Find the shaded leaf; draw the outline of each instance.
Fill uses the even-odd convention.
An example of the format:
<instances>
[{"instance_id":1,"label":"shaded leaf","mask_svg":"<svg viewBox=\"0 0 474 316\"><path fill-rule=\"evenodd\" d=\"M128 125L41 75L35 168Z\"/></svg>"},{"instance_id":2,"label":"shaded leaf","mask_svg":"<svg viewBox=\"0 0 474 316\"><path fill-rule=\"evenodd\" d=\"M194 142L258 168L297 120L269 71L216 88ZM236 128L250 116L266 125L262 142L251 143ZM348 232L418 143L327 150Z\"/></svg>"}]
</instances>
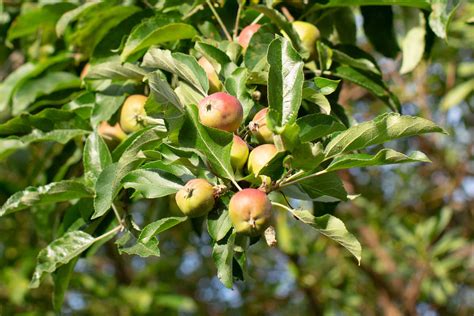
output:
<instances>
[{"instance_id":1,"label":"shaded leaf","mask_svg":"<svg viewBox=\"0 0 474 316\"><path fill-rule=\"evenodd\" d=\"M375 155L363 154L352 154L336 157L326 169L328 171L333 171L343 169L347 169L357 167L363 167L381 165L395 164L415 162L431 162L426 155L421 152L417 151L414 152L408 156L398 152L391 149L383 149Z\"/></svg>"},{"instance_id":2,"label":"shaded leaf","mask_svg":"<svg viewBox=\"0 0 474 316\"><path fill-rule=\"evenodd\" d=\"M233 276L232 272L233 268L233 258L234 250L233 252L235 238L235 234L232 234L227 240L225 244L221 244L215 243L213 249L212 255L217 269L217 276L224 286L228 288L232 288L233 284Z\"/></svg>"},{"instance_id":3,"label":"shaded leaf","mask_svg":"<svg viewBox=\"0 0 474 316\"><path fill-rule=\"evenodd\" d=\"M146 244L153 238L160 233L169 229L187 220L186 216L181 217L169 217L160 219L145 226L140 234L138 241Z\"/></svg>"},{"instance_id":4,"label":"shaded leaf","mask_svg":"<svg viewBox=\"0 0 474 316\"><path fill-rule=\"evenodd\" d=\"M268 51L267 60L270 65L268 87L268 101L269 105L268 120L269 127L274 131L278 132L282 130L286 124L291 124L295 122L297 117L298 111L301 104L303 83L304 78L303 69L304 64L298 54L286 39L279 37L270 44Z\"/></svg>"},{"instance_id":5,"label":"shaded leaf","mask_svg":"<svg viewBox=\"0 0 474 316\"><path fill-rule=\"evenodd\" d=\"M155 17L147 19L133 29L126 41L124 48L121 54L121 61L124 62L130 60L132 55L151 46L166 42L192 38L198 34L194 27L188 24L182 23L169 23L165 17L165 16L160 15Z\"/></svg>"},{"instance_id":6,"label":"shaded leaf","mask_svg":"<svg viewBox=\"0 0 474 316\"><path fill-rule=\"evenodd\" d=\"M166 178L159 173L151 170L145 170L141 169L139 170L135 170L130 173L126 176L122 180L124 188L133 188L138 193L149 199L157 198L167 196L175 193L182 188L182 184L180 180L176 179L171 179L171 177Z\"/></svg>"},{"instance_id":7,"label":"shaded leaf","mask_svg":"<svg viewBox=\"0 0 474 316\"><path fill-rule=\"evenodd\" d=\"M443 129L432 122L421 117L405 116L394 113L387 113L377 117L374 120L356 125L339 134L329 142L325 149L325 153L327 158L349 151L365 148L372 145L381 144L390 140L427 133L435 132L446 133Z\"/></svg>"},{"instance_id":8,"label":"shaded leaf","mask_svg":"<svg viewBox=\"0 0 474 316\"><path fill-rule=\"evenodd\" d=\"M347 229L343 222L338 218L332 215L327 214L319 217L316 217L306 210L291 210L291 212L296 218L304 223L309 225L316 229L320 233L337 242L349 251L357 260L360 265L362 253L362 249L359 242Z\"/></svg>"},{"instance_id":9,"label":"shaded leaf","mask_svg":"<svg viewBox=\"0 0 474 316\"><path fill-rule=\"evenodd\" d=\"M309 142L328 135L334 132L338 131L342 131L346 129L345 125L340 122L340 121L333 116L317 113L299 117L296 122L300 128L300 132L299 135L302 142Z\"/></svg>"},{"instance_id":10,"label":"shaded leaf","mask_svg":"<svg viewBox=\"0 0 474 316\"><path fill-rule=\"evenodd\" d=\"M69 263L68 262L77 256L89 247L95 242L95 238L88 234L82 231L73 231L65 234L51 243L44 249L42 249L38 255L36 267L30 285L31 289L39 286L41 277L44 273L51 273L55 271L58 266Z\"/></svg>"}]
</instances>

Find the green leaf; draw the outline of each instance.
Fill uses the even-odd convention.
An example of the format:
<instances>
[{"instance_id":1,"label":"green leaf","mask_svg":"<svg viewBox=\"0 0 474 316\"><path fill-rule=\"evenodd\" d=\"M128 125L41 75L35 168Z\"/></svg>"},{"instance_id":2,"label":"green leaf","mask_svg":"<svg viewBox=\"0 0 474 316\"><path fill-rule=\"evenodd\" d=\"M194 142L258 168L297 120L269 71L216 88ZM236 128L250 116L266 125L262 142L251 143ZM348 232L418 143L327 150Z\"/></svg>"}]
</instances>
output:
<instances>
[{"instance_id":1,"label":"green leaf","mask_svg":"<svg viewBox=\"0 0 474 316\"><path fill-rule=\"evenodd\" d=\"M471 95L474 91L474 79L471 79L457 85L446 93L443 98L440 102L440 109L443 111L447 111L451 108L455 106L468 99L469 95Z\"/></svg>"},{"instance_id":2,"label":"green leaf","mask_svg":"<svg viewBox=\"0 0 474 316\"><path fill-rule=\"evenodd\" d=\"M312 86L317 92L326 95L333 94L331 93L335 92L340 82L340 80L334 80L322 77L315 77L313 81L314 82L314 86Z\"/></svg>"},{"instance_id":3,"label":"green leaf","mask_svg":"<svg viewBox=\"0 0 474 316\"><path fill-rule=\"evenodd\" d=\"M429 24L434 33L439 37L445 39L447 38L447 29L450 21L455 11L460 5L461 1L457 0L450 0L452 1L444 0L431 0L431 7L432 11L429 17Z\"/></svg>"},{"instance_id":4,"label":"green leaf","mask_svg":"<svg viewBox=\"0 0 474 316\"><path fill-rule=\"evenodd\" d=\"M143 59L142 66L145 67L156 68L167 71L178 76L180 78L188 83L199 92L202 96L206 96L209 88L209 82L206 74L203 68L198 63L194 57L180 53L172 53L168 50L163 50L153 47L148 50Z\"/></svg>"},{"instance_id":5,"label":"green leaf","mask_svg":"<svg viewBox=\"0 0 474 316\"><path fill-rule=\"evenodd\" d=\"M27 147L29 144L37 142L46 142L51 141L60 143L65 144L75 137L81 136L89 132L85 130L72 129L68 130L62 129L54 130L46 133L36 129L34 129L30 134L20 137L12 136L8 138L0 138L0 160L4 159L14 152L20 149Z\"/></svg>"},{"instance_id":6,"label":"green leaf","mask_svg":"<svg viewBox=\"0 0 474 316\"><path fill-rule=\"evenodd\" d=\"M170 23L161 15L148 19L147 19L133 29L126 42L123 50L121 54L121 61L124 62L130 60L130 57L141 50L148 48L148 47L166 42L175 41L183 39L190 39L198 34L194 27L188 24L182 23Z\"/></svg>"},{"instance_id":7,"label":"green leaf","mask_svg":"<svg viewBox=\"0 0 474 316\"><path fill-rule=\"evenodd\" d=\"M90 120L91 120L91 125L95 127L102 121L108 121L113 115L119 109L123 103L125 99L124 95L115 96L111 96L103 94L96 94L96 98L94 106Z\"/></svg>"},{"instance_id":8,"label":"green leaf","mask_svg":"<svg viewBox=\"0 0 474 316\"><path fill-rule=\"evenodd\" d=\"M356 46L350 45L338 45L334 47L330 47L321 41L320 46L324 49L330 49L332 53L332 59L338 63L369 72L379 75L381 75L381 72L376 62L372 56Z\"/></svg>"},{"instance_id":9,"label":"green leaf","mask_svg":"<svg viewBox=\"0 0 474 316\"><path fill-rule=\"evenodd\" d=\"M51 273L55 271L58 266L69 263L68 262L77 256L92 245L95 241L94 237L82 231L73 231L65 234L51 243L45 248L40 251L37 258L37 264L30 285L31 288L36 288L40 285L41 276L45 273Z\"/></svg>"},{"instance_id":10,"label":"green leaf","mask_svg":"<svg viewBox=\"0 0 474 316\"><path fill-rule=\"evenodd\" d=\"M234 70L230 76L228 76L225 82L225 88L228 93L234 96L239 100L242 105L244 114L243 119L244 121L255 104L247 88L246 84L248 76L248 69L241 67Z\"/></svg>"},{"instance_id":11,"label":"green leaf","mask_svg":"<svg viewBox=\"0 0 474 316\"><path fill-rule=\"evenodd\" d=\"M424 153L417 151L414 152L408 156L398 152L391 149L383 149L375 155L363 154L352 154L336 157L326 169L328 171L333 171L343 169L347 169L357 167L363 167L381 165L395 164L415 162L431 162L427 156Z\"/></svg>"},{"instance_id":12,"label":"green leaf","mask_svg":"<svg viewBox=\"0 0 474 316\"><path fill-rule=\"evenodd\" d=\"M334 132L338 131L342 131L346 129L346 126L343 124L333 116L317 113L299 117L296 122L300 128L300 132L299 134L301 142L309 142L328 135Z\"/></svg>"},{"instance_id":13,"label":"green leaf","mask_svg":"<svg viewBox=\"0 0 474 316\"><path fill-rule=\"evenodd\" d=\"M315 91L317 91L317 90L305 84L305 87L304 87L302 96L304 100L311 102L319 106L324 113L329 114L330 114L331 110L331 106L328 99L322 94Z\"/></svg>"},{"instance_id":14,"label":"green leaf","mask_svg":"<svg viewBox=\"0 0 474 316\"><path fill-rule=\"evenodd\" d=\"M347 194L340 179L338 178L337 174L333 172L334 173L326 173L303 180L299 182L302 189L307 193L311 200L316 201L324 202L347 201Z\"/></svg>"},{"instance_id":15,"label":"green leaf","mask_svg":"<svg viewBox=\"0 0 474 316\"><path fill-rule=\"evenodd\" d=\"M354 150L365 148L369 146L383 143L398 138L412 136L434 132L446 133L443 129L430 121L419 117L409 116L405 116L394 113L387 113L377 117L374 120L356 125L339 134L329 142L325 149L326 158L329 158L342 153Z\"/></svg>"},{"instance_id":16,"label":"green leaf","mask_svg":"<svg viewBox=\"0 0 474 316\"><path fill-rule=\"evenodd\" d=\"M369 5L373 6L380 5L390 5L408 6L415 7L423 9L429 9L430 4L430 0L351 0L350 2L346 0L330 0L324 2L324 4L317 3L313 5L313 7L308 11L318 10L323 8L342 7L348 7Z\"/></svg>"},{"instance_id":17,"label":"green leaf","mask_svg":"<svg viewBox=\"0 0 474 316\"><path fill-rule=\"evenodd\" d=\"M80 20L78 23L80 25L71 36L72 41L79 51L83 52L83 55L90 56L99 42L106 37L110 30L117 26L123 21L140 10L137 6L124 6L120 5L112 6L105 4L104 5L96 6L81 15Z\"/></svg>"},{"instance_id":18,"label":"green leaf","mask_svg":"<svg viewBox=\"0 0 474 316\"><path fill-rule=\"evenodd\" d=\"M172 88L162 73L158 71L148 73L146 77L148 81L152 94L155 100L160 104L171 104L182 113L184 112L182 102L175 91Z\"/></svg>"},{"instance_id":19,"label":"green leaf","mask_svg":"<svg viewBox=\"0 0 474 316\"><path fill-rule=\"evenodd\" d=\"M164 131L154 128L149 128L138 132L136 137L131 137L130 142L124 142L121 146L128 146L126 149L122 148L123 152L117 163L111 164L102 171L97 180L96 185L96 195L94 201L94 213L92 216L93 219L103 216L111 207L114 199L122 187L122 179L129 173L140 165L145 159L141 151L153 148L159 145L165 135Z\"/></svg>"},{"instance_id":20,"label":"green leaf","mask_svg":"<svg viewBox=\"0 0 474 316\"><path fill-rule=\"evenodd\" d=\"M186 107L187 115L187 119L185 123L186 128L183 128L180 132L179 138L180 144L188 147L189 148L196 148L209 163L214 173L219 176L230 180L234 180L234 174L230 162L230 154L233 137L231 133L226 132L204 126L199 122L197 106L191 105Z\"/></svg>"},{"instance_id":21,"label":"green leaf","mask_svg":"<svg viewBox=\"0 0 474 316\"><path fill-rule=\"evenodd\" d=\"M398 99L386 86L381 77L373 74L368 73L346 66L339 66L334 69L334 75L352 82L367 89L387 104L391 109L395 111L400 109L400 104Z\"/></svg>"},{"instance_id":22,"label":"green leaf","mask_svg":"<svg viewBox=\"0 0 474 316\"><path fill-rule=\"evenodd\" d=\"M208 214L207 222L207 226L209 234L213 240L217 242L223 239L232 228L232 223L230 219L228 210L216 210L218 211L213 211Z\"/></svg>"},{"instance_id":23,"label":"green leaf","mask_svg":"<svg viewBox=\"0 0 474 316\"><path fill-rule=\"evenodd\" d=\"M350 44L355 44L356 42L357 28L354 14L353 9L349 7L344 7L346 8L342 8L335 10L332 14L334 25L337 31L338 37L341 43Z\"/></svg>"},{"instance_id":24,"label":"green leaf","mask_svg":"<svg viewBox=\"0 0 474 316\"><path fill-rule=\"evenodd\" d=\"M117 177L118 169L117 162L109 165L99 174L95 183L95 190L96 194L94 200L94 207L95 211L91 218L92 219L98 218L103 215L111 208L114 198L118 192L119 185L117 183Z\"/></svg>"},{"instance_id":25,"label":"green leaf","mask_svg":"<svg viewBox=\"0 0 474 316\"><path fill-rule=\"evenodd\" d=\"M50 131L56 129L89 129L90 125L86 121L82 119L74 112L60 109L51 108L47 108L35 114L25 113L15 117L0 125L0 135L8 136L10 135L31 133L34 129L38 129L42 131Z\"/></svg>"},{"instance_id":26,"label":"green leaf","mask_svg":"<svg viewBox=\"0 0 474 316\"><path fill-rule=\"evenodd\" d=\"M32 206L49 204L87 197L93 196L93 192L83 184L77 181L71 180L65 180L63 181L50 183L46 185L37 187L29 187L22 191L17 192L8 198L8 200L4 203L0 209L0 217L5 215L25 209Z\"/></svg>"},{"instance_id":27,"label":"green leaf","mask_svg":"<svg viewBox=\"0 0 474 316\"><path fill-rule=\"evenodd\" d=\"M175 193L183 187L181 181L173 177L161 175L159 172L148 170L139 169L133 171L126 176L122 180L124 188L133 188L138 193L149 199L157 198L167 196Z\"/></svg>"},{"instance_id":28,"label":"green leaf","mask_svg":"<svg viewBox=\"0 0 474 316\"><path fill-rule=\"evenodd\" d=\"M69 24L74 21L82 14L86 11L89 10L89 11L95 7L101 4L100 2L87 2L78 7L63 14L60 18L56 24L56 33L58 37L61 37Z\"/></svg>"},{"instance_id":29,"label":"green leaf","mask_svg":"<svg viewBox=\"0 0 474 316\"><path fill-rule=\"evenodd\" d=\"M91 184L93 184L96 182L97 178L102 171L104 169L112 163L112 158L107 145L97 132L94 132L89 135L85 143L83 156L84 174L85 179Z\"/></svg>"},{"instance_id":30,"label":"green leaf","mask_svg":"<svg viewBox=\"0 0 474 316\"><path fill-rule=\"evenodd\" d=\"M35 79L29 81L18 89L13 97L12 115L16 115L20 113L24 110L38 98L58 91L69 89L77 89L80 87L81 83L80 79L76 76L67 72L50 72L43 77Z\"/></svg>"},{"instance_id":31,"label":"green leaf","mask_svg":"<svg viewBox=\"0 0 474 316\"><path fill-rule=\"evenodd\" d=\"M54 310L58 312L61 310L64 300L65 295L67 291L74 268L77 262L78 257L76 257L68 262L68 263L59 267L53 275L54 283L53 302Z\"/></svg>"},{"instance_id":32,"label":"green leaf","mask_svg":"<svg viewBox=\"0 0 474 316\"><path fill-rule=\"evenodd\" d=\"M291 124L295 122L297 117L298 111L301 104L303 83L304 78L303 69L304 64L298 54L286 39L279 37L270 44L268 51L267 59L270 66L268 84L268 101L269 105L268 122L271 129L277 133L283 129L286 124Z\"/></svg>"},{"instance_id":33,"label":"green leaf","mask_svg":"<svg viewBox=\"0 0 474 316\"><path fill-rule=\"evenodd\" d=\"M402 64L400 71L401 74L405 74L411 72L419 63L422 59L425 49L425 37L426 33L425 24L425 19L423 13L415 9L409 11L405 10L407 16L405 20L409 20L405 23L413 25L407 25L409 28L402 42L402 51L403 55ZM411 14L413 16L408 16Z\"/></svg>"},{"instance_id":34,"label":"green leaf","mask_svg":"<svg viewBox=\"0 0 474 316\"><path fill-rule=\"evenodd\" d=\"M44 72L46 70L54 66L58 67L62 64L68 63L72 60L72 56L67 54L59 54L59 55L49 58L44 61L35 64L31 63L27 63L21 66L9 75L0 85L0 111L6 110L10 103L12 97L18 89L28 81L28 80L37 76Z\"/></svg>"},{"instance_id":35,"label":"green leaf","mask_svg":"<svg viewBox=\"0 0 474 316\"><path fill-rule=\"evenodd\" d=\"M233 252L235 238L235 234L232 234L227 240L225 244L221 244L215 243L213 249L212 255L217 269L217 276L224 286L228 288L232 288L233 284L233 276L232 272L233 268Z\"/></svg>"},{"instance_id":36,"label":"green leaf","mask_svg":"<svg viewBox=\"0 0 474 316\"><path fill-rule=\"evenodd\" d=\"M138 239L138 241L146 244L154 237L162 232L167 230L187 220L187 217L170 217L161 219L151 223L144 227Z\"/></svg>"},{"instance_id":37,"label":"green leaf","mask_svg":"<svg viewBox=\"0 0 474 316\"><path fill-rule=\"evenodd\" d=\"M40 6L31 10L21 10L21 14L17 17L8 30L7 41L11 42L12 40L30 35L36 33L51 31L53 31L56 22L61 16L65 12L74 8L74 4L63 2L60 3L48 4Z\"/></svg>"},{"instance_id":38,"label":"green leaf","mask_svg":"<svg viewBox=\"0 0 474 316\"><path fill-rule=\"evenodd\" d=\"M137 255L144 258L151 256L155 256L159 257L160 255L160 251L158 247L159 242L156 238L152 238L147 242L146 243L138 242L133 246L126 248L119 248L119 252L122 253L126 253L130 255Z\"/></svg>"},{"instance_id":39,"label":"green leaf","mask_svg":"<svg viewBox=\"0 0 474 316\"><path fill-rule=\"evenodd\" d=\"M252 36L244 56L244 62L246 67L251 71L259 71L265 69L267 66L267 54L268 48L270 44L275 38L274 28L269 25L264 25L259 28L257 32Z\"/></svg>"},{"instance_id":40,"label":"green leaf","mask_svg":"<svg viewBox=\"0 0 474 316\"><path fill-rule=\"evenodd\" d=\"M134 64L128 63L122 63L118 61L112 60L114 61L107 61L100 63L96 64L92 64L86 75L86 79L101 79L124 80L135 80L141 82L146 73L144 69Z\"/></svg>"},{"instance_id":41,"label":"green leaf","mask_svg":"<svg viewBox=\"0 0 474 316\"><path fill-rule=\"evenodd\" d=\"M384 55L385 57L395 58L399 50L394 29L393 16L392 8L389 6L362 6L361 11L364 21L363 27L366 35L376 50Z\"/></svg>"},{"instance_id":42,"label":"green leaf","mask_svg":"<svg viewBox=\"0 0 474 316\"><path fill-rule=\"evenodd\" d=\"M291 212L296 218L304 223L309 225L316 229L320 233L337 242L349 251L357 260L360 266L362 253L362 249L359 242L347 229L343 222L338 218L332 215L327 214L322 216L316 217L307 210L291 210Z\"/></svg>"},{"instance_id":43,"label":"green leaf","mask_svg":"<svg viewBox=\"0 0 474 316\"><path fill-rule=\"evenodd\" d=\"M215 68L217 73L221 73L222 69L226 69L227 65L232 64L232 69L237 66L233 63L228 55L223 51L216 47L206 43L202 42L196 42L195 49L203 55Z\"/></svg>"},{"instance_id":44,"label":"green leaf","mask_svg":"<svg viewBox=\"0 0 474 316\"><path fill-rule=\"evenodd\" d=\"M252 6L252 9L264 14L266 16L283 32L290 38L292 44L298 51L303 53L303 55L308 55L308 52L305 52L301 44L300 38L289 21L285 17L285 16L275 9L262 5Z\"/></svg>"}]
</instances>

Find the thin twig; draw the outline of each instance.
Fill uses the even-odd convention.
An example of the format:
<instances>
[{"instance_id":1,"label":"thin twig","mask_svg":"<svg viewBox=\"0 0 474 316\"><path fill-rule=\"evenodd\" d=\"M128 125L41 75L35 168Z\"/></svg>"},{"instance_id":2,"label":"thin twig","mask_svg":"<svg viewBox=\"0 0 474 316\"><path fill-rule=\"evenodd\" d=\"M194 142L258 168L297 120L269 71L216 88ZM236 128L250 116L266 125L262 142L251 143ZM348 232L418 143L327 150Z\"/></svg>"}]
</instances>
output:
<instances>
[{"instance_id":1,"label":"thin twig","mask_svg":"<svg viewBox=\"0 0 474 316\"><path fill-rule=\"evenodd\" d=\"M115 234L119 231L123 229L123 227L122 225L118 225L113 229L107 232L102 235L99 236L94 239L94 242L96 242L105 238L109 237L111 235Z\"/></svg>"},{"instance_id":2,"label":"thin twig","mask_svg":"<svg viewBox=\"0 0 474 316\"><path fill-rule=\"evenodd\" d=\"M250 24L251 25L258 23L264 16L264 14L262 13L258 15Z\"/></svg>"},{"instance_id":3,"label":"thin twig","mask_svg":"<svg viewBox=\"0 0 474 316\"><path fill-rule=\"evenodd\" d=\"M299 182L324 174L328 172L327 170L323 170L316 173L306 176L290 181L285 181L285 182L280 184L278 188L282 188Z\"/></svg>"},{"instance_id":4,"label":"thin twig","mask_svg":"<svg viewBox=\"0 0 474 316\"><path fill-rule=\"evenodd\" d=\"M212 4L210 0L206 0L207 5L208 5L215 17L222 29L226 37L229 41L232 41L232 37L231 36L227 30L223 22L215 9Z\"/></svg>"},{"instance_id":5,"label":"thin twig","mask_svg":"<svg viewBox=\"0 0 474 316\"><path fill-rule=\"evenodd\" d=\"M112 208L116 217L117 220L120 225L122 225L123 220L122 219L120 216L120 215L117 208L113 202L112 204Z\"/></svg>"},{"instance_id":6,"label":"thin twig","mask_svg":"<svg viewBox=\"0 0 474 316\"><path fill-rule=\"evenodd\" d=\"M233 35L234 41L237 38L238 30L239 29L240 17L243 6L241 1L238 1L238 10L236 16L236 17L234 28Z\"/></svg>"}]
</instances>

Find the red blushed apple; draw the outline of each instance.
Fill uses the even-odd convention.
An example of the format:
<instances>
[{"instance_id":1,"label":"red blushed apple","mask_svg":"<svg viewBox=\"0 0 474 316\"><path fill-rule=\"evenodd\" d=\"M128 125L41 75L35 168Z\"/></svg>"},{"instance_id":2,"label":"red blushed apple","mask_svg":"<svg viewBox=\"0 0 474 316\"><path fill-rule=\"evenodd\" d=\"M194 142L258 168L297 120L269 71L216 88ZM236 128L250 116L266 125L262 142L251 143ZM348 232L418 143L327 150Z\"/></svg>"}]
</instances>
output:
<instances>
[{"instance_id":1,"label":"red blushed apple","mask_svg":"<svg viewBox=\"0 0 474 316\"><path fill-rule=\"evenodd\" d=\"M248 46L253 35L258 31L261 26L260 24L251 24L242 29L242 30L239 35L237 40L239 44L243 47L244 51L246 50Z\"/></svg>"},{"instance_id":2,"label":"red blushed apple","mask_svg":"<svg viewBox=\"0 0 474 316\"><path fill-rule=\"evenodd\" d=\"M120 124L122 129L127 133L131 133L140 130L145 125L139 117L146 116L145 108L145 104L147 97L143 95L129 95L122 106L120 117Z\"/></svg>"},{"instance_id":3,"label":"red blushed apple","mask_svg":"<svg viewBox=\"0 0 474 316\"><path fill-rule=\"evenodd\" d=\"M199 110L199 118L201 123L206 126L230 132L236 131L239 127L243 119L243 109L241 104L238 99L231 95L223 92L219 92L210 95L199 102L198 106Z\"/></svg>"},{"instance_id":4,"label":"red blushed apple","mask_svg":"<svg viewBox=\"0 0 474 316\"><path fill-rule=\"evenodd\" d=\"M233 139L233 143L231 149L231 164L235 171L236 170L241 170L245 165L247 161L247 159L249 155L249 150L247 144L239 136L235 135L234 135Z\"/></svg>"},{"instance_id":5,"label":"red blushed apple","mask_svg":"<svg viewBox=\"0 0 474 316\"><path fill-rule=\"evenodd\" d=\"M176 193L175 199L178 206L182 213L191 218L198 217L205 215L213 208L215 203L214 192L214 188L207 180L203 179L193 179L188 181L185 186Z\"/></svg>"},{"instance_id":6,"label":"red blushed apple","mask_svg":"<svg viewBox=\"0 0 474 316\"><path fill-rule=\"evenodd\" d=\"M264 108L257 113L249 124L249 127L252 133L256 137L259 142L264 143L273 143L273 135L272 131L268 128L267 123L267 118L268 108Z\"/></svg>"},{"instance_id":7,"label":"red blushed apple","mask_svg":"<svg viewBox=\"0 0 474 316\"><path fill-rule=\"evenodd\" d=\"M209 61L209 60L204 57L201 57L198 61L199 65L204 69L207 75L209 82L209 92L212 92L211 93L220 91L222 88L222 84L220 80L218 75L213 66Z\"/></svg>"},{"instance_id":8,"label":"red blushed apple","mask_svg":"<svg viewBox=\"0 0 474 316\"><path fill-rule=\"evenodd\" d=\"M229 216L236 232L239 233L251 236L257 236L264 232L265 229L269 226L271 218L272 205L266 194L258 189L249 188L238 192L232 196L229 205Z\"/></svg>"},{"instance_id":9,"label":"red blushed apple","mask_svg":"<svg viewBox=\"0 0 474 316\"><path fill-rule=\"evenodd\" d=\"M98 132L106 142L109 146L113 147L125 139L127 136L122 129L118 123L112 126L106 121L102 121L98 128Z\"/></svg>"},{"instance_id":10,"label":"red blushed apple","mask_svg":"<svg viewBox=\"0 0 474 316\"><path fill-rule=\"evenodd\" d=\"M83 68L80 74L80 78L82 81L86 77L88 72L90 68L90 64L88 62Z\"/></svg>"}]
</instances>

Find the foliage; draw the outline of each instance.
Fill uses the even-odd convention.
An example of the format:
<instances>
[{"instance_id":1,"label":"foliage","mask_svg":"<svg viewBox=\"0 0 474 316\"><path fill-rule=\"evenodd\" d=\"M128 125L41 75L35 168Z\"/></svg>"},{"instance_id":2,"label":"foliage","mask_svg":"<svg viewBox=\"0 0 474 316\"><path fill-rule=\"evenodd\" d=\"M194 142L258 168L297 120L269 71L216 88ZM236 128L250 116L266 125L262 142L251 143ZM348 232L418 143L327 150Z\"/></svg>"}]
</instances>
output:
<instances>
[{"instance_id":1,"label":"foliage","mask_svg":"<svg viewBox=\"0 0 474 316\"><path fill-rule=\"evenodd\" d=\"M404 95L408 87L398 87L387 79L379 57L403 57L398 73L416 75L434 49L433 42L445 40L459 1L354 1L349 5L343 0L305 5L304 1L253 3L234 1L201 1L160 1L48 2L7 4L0 13L0 37L6 45L0 49L5 77L0 85L0 157L6 166L14 165L2 181L4 201L0 214L7 227L33 220L35 246L27 247L21 269L27 270L31 288L54 285L54 310L61 311L69 286L86 289L97 298L116 295L114 305L126 302L130 313L148 313L154 309L206 312L181 285L173 284L172 272L178 269L178 254L188 251L187 240L193 240L198 250L213 259L215 267L204 265L206 274L214 273L226 288L246 287L240 281L249 282L282 263L272 262L272 253L287 263L294 281L309 301L298 312L364 312L361 296L350 296L341 310L329 303L323 308L315 297L326 302L343 293L356 292L359 271L371 279L380 292L378 304L386 313L397 306L399 297L407 298L399 312L415 314L419 297L443 307L456 292L456 284L446 275L463 268L464 255L458 255L467 245L461 230L448 230L453 214L452 206L441 208L417 221L396 216L396 205L385 205L382 191L371 200L369 191L348 181L355 168L416 163L419 168L439 157L430 149L399 146L397 141L427 142L429 138L441 142L447 136L419 134L448 133L425 113L407 113ZM208 75L198 62L202 56L211 62L225 91L241 100L245 120L236 132L252 149L260 144L248 127L253 115L265 106L269 108L267 122L279 153L254 176L245 170L234 170L231 164L232 133L202 125L197 104L210 93ZM228 215L229 200L234 193L245 187L261 188L274 203L272 227L261 236L252 238L235 233ZM174 204L174 194L192 178L205 178L219 190L215 208L206 216L187 219ZM138 118L142 128L113 143L100 128L105 121L112 126L120 121L122 103L130 94L146 94L145 115ZM104 258L104 250L114 260L116 277L101 283L102 276L87 277L82 258L92 261ZM472 71L443 98L439 108L449 110L472 94ZM306 50L291 23L293 19L307 21L318 26L321 36L313 45L315 53ZM6 286L15 289L8 299L20 305L26 294L25 274L16 275L14 266L2 271ZM361 123L357 106L349 107L345 91L362 90L374 110ZM114 288L115 283L132 283L128 255L144 266L143 258L161 257L141 273L135 286ZM239 29L256 22L262 24L245 51L236 41ZM147 284L147 275L153 274L155 265L163 275L156 284ZM337 204L364 217L352 218L334 211ZM360 43L358 22L361 16L367 43ZM382 167L410 174L411 166ZM400 285L406 283L418 293L411 296ZM7 247L16 240L0 243L8 261ZM276 237L277 248L265 248L265 241L273 247L272 237ZM335 289L348 278L343 292ZM336 243L355 258L347 258ZM379 276L391 272L393 281ZM30 264L32 256L37 256L36 266ZM270 254L252 257L256 251Z\"/></svg>"}]
</instances>

